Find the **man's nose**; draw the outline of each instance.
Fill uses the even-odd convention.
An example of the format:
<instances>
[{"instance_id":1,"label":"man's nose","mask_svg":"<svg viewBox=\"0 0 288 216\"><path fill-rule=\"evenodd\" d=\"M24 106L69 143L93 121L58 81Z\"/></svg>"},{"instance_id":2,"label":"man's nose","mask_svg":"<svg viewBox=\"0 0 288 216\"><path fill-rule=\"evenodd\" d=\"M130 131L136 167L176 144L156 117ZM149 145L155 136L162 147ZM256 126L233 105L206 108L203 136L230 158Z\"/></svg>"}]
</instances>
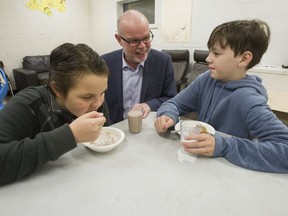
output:
<instances>
[{"instance_id":1,"label":"man's nose","mask_svg":"<svg viewBox=\"0 0 288 216\"><path fill-rule=\"evenodd\" d=\"M138 47L142 48L140 47L145 47L147 45L141 40L138 46Z\"/></svg>"}]
</instances>

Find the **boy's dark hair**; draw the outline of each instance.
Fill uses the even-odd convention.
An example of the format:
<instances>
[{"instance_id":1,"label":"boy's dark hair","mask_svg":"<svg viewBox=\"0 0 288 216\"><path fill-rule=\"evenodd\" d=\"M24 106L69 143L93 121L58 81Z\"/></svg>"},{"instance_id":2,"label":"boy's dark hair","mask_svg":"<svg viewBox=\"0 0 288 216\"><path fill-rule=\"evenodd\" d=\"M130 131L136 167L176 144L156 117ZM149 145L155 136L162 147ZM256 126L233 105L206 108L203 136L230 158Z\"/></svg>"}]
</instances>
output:
<instances>
[{"instance_id":1,"label":"boy's dark hair","mask_svg":"<svg viewBox=\"0 0 288 216\"><path fill-rule=\"evenodd\" d=\"M68 92L75 84L76 86L77 78L83 76L87 73L91 73L95 74L99 76L108 76L109 70L107 65L103 59L91 48L85 44L79 44L75 45L70 43L64 43L53 50L50 55L50 60L51 70L49 74L49 79L48 83L54 82L58 90L66 97Z\"/></svg>"},{"instance_id":2,"label":"boy's dark hair","mask_svg":"<svg viewBox=\"0 0 288 216\"><path fill-rule=\"evenodd\" d=\"M211 50L216 43L219 43L220 47L224 49L228 46L234 51L234 56L241 55L246 51L250 51L253 55L252 61L248 64L247 69L249 69L253 67L260 62L263 55L266 51L268 47L270 40L270 29L269 25L265 22L261 20L235 20L237 21L232 21L224 23L216 27L212 32L207 43L208 48Z\"/></svg>"}]
</instances>

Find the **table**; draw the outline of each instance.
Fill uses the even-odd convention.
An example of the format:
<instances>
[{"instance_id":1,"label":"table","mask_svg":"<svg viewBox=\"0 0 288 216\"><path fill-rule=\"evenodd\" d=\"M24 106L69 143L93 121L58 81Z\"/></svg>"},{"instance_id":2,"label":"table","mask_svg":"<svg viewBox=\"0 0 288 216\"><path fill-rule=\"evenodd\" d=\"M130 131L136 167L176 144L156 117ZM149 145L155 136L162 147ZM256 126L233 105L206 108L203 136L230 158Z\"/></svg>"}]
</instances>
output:
<instances>
[{"instance_id":1,"label":"table","mask_svg":"<svg viewBox=\"0 0 288 216\"><path fill-rule=\"evenodd\" d=\"M179 135L167 133L160 135L156 133L153 125L156 113L152 113L143 122L142 132L138 134L129 134L127 120L121 122L112 126L122 129L126 136L122 144L115 149L107 153L96 153L81 145L63 156L56 161L50 162L33 175L14 183L0 187L0 211L3 216L32 215L50 216L57 215L70 216L79 215L88 216L92 215L109 216L119 215L128 216L154 216L218 215L225 216L250 215L269 216L273 215L286 216L288 211L288 175L257 172L238 167L221 158L214 158L198 157L194 163L186 161L180 162L177 155L179 147Z\"/></svg>"}]
</instances>

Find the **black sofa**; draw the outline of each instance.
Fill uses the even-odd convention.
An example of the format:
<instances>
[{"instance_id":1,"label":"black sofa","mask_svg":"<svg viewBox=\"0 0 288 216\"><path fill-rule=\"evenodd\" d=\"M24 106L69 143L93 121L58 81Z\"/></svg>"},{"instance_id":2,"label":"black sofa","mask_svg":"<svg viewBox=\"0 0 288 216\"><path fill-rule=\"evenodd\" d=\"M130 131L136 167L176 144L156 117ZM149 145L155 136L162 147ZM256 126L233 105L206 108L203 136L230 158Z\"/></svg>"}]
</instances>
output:
<instances>
[{"instance_id":1,"label":"black sofa","mask_svg":"<svg viewBox=\"0 0 288 216\"><path fill-rule=\"evenodd\" d=\"M17 91L21 90L29 86L38 86L44 84L46 80L47 80L49 76L50 64L50 55L39 55L37 56L27 56L23 57L22 66L22 68L19 68L13 69L13 73L16 87Z\"/></svg>"}]
</instances>

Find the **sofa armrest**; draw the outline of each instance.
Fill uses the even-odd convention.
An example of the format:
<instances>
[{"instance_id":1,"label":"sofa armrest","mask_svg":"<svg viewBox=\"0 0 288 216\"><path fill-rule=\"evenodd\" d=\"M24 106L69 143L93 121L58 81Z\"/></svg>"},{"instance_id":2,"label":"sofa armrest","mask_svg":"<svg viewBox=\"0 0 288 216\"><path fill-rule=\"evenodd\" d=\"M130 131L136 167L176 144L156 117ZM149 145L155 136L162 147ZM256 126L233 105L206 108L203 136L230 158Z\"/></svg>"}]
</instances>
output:
<instances>
[{"instance_id":1,"label":"sofa armrest","mask_svg":"<svg viewBox=\"0 0 288 216\"><path fill-rule=\"evenodd\" d=\"M38 86L37 72L34 70L25 69L21 68L16 68L18 69L13 69L13 73L16 86L16 87L17 90L21 90L29 86Z\"/></svg>"}]
</instances>

